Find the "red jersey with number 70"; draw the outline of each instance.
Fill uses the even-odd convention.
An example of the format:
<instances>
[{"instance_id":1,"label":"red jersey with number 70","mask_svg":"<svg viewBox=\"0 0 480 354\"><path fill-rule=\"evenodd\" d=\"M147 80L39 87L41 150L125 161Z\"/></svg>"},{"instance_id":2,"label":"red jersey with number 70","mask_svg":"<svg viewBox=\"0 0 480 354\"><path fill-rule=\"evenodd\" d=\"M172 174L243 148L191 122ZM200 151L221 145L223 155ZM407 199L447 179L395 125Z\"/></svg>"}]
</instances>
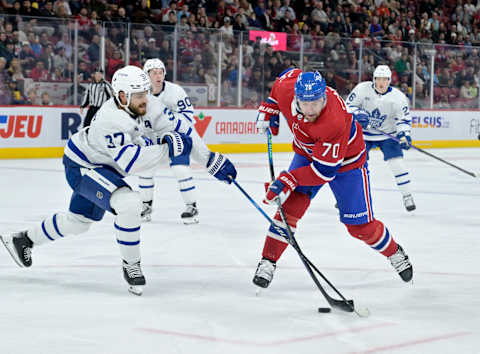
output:
<instances>
[{"instance_id":1,"label":"red jersey with number 70","mask_svg":"<svg viewBox=\"0 0 480 354\"><path fill-rule=\"evenodd\" d=\"M293 148L295 152L306 157L311 161L310 165L295 169L289 172L297 179L298 185L311 186L324 184L334 179L337 174L361 167L366 163L366 149L360 124L354 120L351 114L347 112L346 106L343 100L334 89L326 86L326 105L315 122L307 122L298 110L295 101L294 85L302 70L297 68L286 72L275 81L269 99L277 104L281 112L286 119L289 127L293 134Z\"/></svg>"}]
</instances>

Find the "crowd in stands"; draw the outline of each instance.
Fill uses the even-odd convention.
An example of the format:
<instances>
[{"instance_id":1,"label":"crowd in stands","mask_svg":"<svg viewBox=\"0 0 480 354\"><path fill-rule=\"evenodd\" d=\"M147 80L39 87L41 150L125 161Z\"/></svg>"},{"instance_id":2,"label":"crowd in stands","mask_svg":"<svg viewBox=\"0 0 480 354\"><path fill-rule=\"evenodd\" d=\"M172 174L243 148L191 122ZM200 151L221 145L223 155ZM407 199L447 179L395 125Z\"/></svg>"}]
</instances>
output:
<instances>
[{"instance_id":1,"label":"crowd in stands","mask_svg":"<svg viewBox=\"0 0 480 354\"><path fill-rule=\"evenodd\" d=\"M434 99L436 108L463 107L478 108L479 98L480 44L480 0L295 0L178 0L141 0L133 1L111 0L52 0L24 1L0 0L0 104L35 104L72 103L75 52L77 56L79 83L88 83L94 70L100 66L102 44L105 49L105 76L108 81L114 72L128 60L129 64L141 66L147 58L158 57L167 65L167 79L172 80L174 67L176 80L181 84L204 84L216 91L218 76L218 49L221 45L221 105L236 106L241 46L241 63L242 107L255 107L267 95L277 75L288 67L301 66L305 69L321 71L329 84L345 96L360 80L370 80L375 65L387 63L393 70L392 84L404 91L410 99L415 92L416 107L427 107L430 99L431 50L435 48ZM260 30L287 33L286 51L276 51L271 45L249 39L248 30ZM36 84L44 82L69 85L67 97L52 99L47 91L38 92ZM78 26L78 50L74 46L75 21Z\"/></svg>"}]
</instances>

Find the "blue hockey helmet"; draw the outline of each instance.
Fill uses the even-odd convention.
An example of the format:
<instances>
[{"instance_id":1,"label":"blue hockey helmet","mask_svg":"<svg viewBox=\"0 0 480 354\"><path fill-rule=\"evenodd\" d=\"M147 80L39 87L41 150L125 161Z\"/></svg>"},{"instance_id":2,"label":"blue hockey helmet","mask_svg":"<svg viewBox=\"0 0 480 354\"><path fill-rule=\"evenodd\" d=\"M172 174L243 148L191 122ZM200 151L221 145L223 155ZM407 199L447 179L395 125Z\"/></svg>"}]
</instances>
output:
<instances>
[{"instance_id":1,"label":"blue hockey helmet","mask_svg":"<svg viewBox=\"0 0 480 354\"><path fill-rule=\"evenodd\" d=\"M317 70L316 72L304 72L299 75L296 81L295 86L295 95L298 100L303 101L314 101L325 97L326 88L326 84L325 80Z\"/></svg>"}]
</instances>

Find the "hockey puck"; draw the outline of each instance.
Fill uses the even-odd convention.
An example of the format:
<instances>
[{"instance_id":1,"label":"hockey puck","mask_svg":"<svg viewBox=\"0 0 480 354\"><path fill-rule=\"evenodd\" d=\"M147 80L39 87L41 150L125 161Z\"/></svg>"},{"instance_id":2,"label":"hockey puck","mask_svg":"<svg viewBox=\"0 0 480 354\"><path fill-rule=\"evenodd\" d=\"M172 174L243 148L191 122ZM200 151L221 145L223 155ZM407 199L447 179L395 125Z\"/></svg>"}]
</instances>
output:
<instances>
[{"instance_id":1,"label":"hockey puck","mask_svg":"<svg viewBox=\"0 0 480 354\"><path fill-rule=\"evenodd\" d=\"M319 307L318 310L319 313L329 313L331 312L331 308L325 307Z\"/></svg>"}]
</instances>

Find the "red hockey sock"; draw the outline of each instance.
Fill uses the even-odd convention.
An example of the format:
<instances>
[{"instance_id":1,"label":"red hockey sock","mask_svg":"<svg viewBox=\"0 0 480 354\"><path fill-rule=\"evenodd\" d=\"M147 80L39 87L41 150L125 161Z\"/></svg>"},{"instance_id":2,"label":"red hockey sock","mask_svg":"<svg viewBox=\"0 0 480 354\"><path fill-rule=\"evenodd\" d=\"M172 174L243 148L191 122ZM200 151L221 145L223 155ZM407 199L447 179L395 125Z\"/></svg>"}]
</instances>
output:
<instances>
[{"instance_id":1,"label":"red hockey sock","mask_svg":"<svg viewBox=\"0 0 480 354\"><path fill-rule=\"evenodd\" d=\"M304 215L310 203L310 199L306 194L297 192L294 191L284 203L283 208L288 224L292 230L295 233L298 220ZM276 231L274 227L270 226L264 245L262 256L276 262L283 253L288 245L288 241ZM285 224L283 222L279 210L275 215L274 220L280 227L285 228Z\"/></svg>"},{"instance_id":2,"label":"red hockey sock","mask_svg":"<svg viewBox=\"0 0 480 354\"><path fill-rule=\"evenodd\" d=\"M358 225L345 225L352 236L359 239L363 241L373 249L388 257L392 255L397 251L398 247L393 237L390 233L387 227L385 227L383 223L377 220L375 220L369 223Z\"/></svg>"}]
</instances>

